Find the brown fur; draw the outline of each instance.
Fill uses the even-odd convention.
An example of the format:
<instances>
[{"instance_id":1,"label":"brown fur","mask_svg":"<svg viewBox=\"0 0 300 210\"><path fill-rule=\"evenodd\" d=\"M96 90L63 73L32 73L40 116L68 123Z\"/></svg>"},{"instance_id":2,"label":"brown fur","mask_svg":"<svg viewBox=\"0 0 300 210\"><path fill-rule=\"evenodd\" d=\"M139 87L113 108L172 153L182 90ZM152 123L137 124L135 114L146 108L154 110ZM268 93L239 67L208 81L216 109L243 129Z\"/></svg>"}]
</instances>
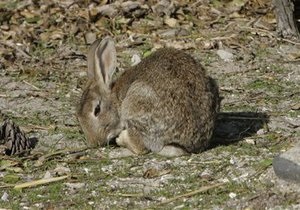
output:
<instances>
[{"instance_id":1,"label":"brown fur","mask_svg":"<svg viewBox=\"0 0 300 210\"><path fill-rule=\"evenodd\" d=\"M157 51L145 59L138 65L128 69L112 84L106 86L97 80L91 79L87 88L83 94L78 111L79 121L90 143L103 145L108 141L108 137L117 137L121 132L127 131L126 135L121 134L117 142L120 146L124 146L137 154L147 151L152 151L158 153L165 147L171 145L177 148L181 148L189 153L202 151L207 148L213 132L216 115L219 110L219 99L218 88L214 80L206 75L205 71L201 65L189 55L180 50L169 48L164 48ZM101 101L101 113L94 121L89 119L93 110L92 105L95 100Z\"/></svg>"}]
</instances>

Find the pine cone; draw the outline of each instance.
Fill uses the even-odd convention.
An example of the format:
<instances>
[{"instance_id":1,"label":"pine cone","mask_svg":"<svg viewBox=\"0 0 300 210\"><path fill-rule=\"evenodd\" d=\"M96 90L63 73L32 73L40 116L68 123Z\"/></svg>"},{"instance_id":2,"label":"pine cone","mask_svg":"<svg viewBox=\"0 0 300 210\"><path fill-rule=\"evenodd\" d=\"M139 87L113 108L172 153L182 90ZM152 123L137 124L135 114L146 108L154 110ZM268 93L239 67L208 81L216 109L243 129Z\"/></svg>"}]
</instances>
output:
<instances>
[{"instance_id":1,"label":"pine cone","mask_svg":"<svg viewBox=\"0 0 300 210\"><path fill-rule=\"evenodd\" d=\"M19 126L18 126L10 120L6 119L3 123L3 124L0 128L0 144L4 144L5 148L5 154L8 155L27 155L29 154L31 149L33 149L34 145L30 140L26 137L24 132L20 130Z\"/></svg>"}]
</instances>

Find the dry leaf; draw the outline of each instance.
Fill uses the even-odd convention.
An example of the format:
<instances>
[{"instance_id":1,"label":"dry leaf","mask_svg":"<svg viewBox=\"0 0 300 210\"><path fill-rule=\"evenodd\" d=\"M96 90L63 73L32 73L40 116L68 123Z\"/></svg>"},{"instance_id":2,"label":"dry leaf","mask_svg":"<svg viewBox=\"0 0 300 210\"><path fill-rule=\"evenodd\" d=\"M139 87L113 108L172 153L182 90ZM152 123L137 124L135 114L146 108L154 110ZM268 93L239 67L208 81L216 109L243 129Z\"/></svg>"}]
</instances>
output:
<instances>
[{"instance_id":1,"label":"dry leaf","mask_svg":"<svg viewBox=\"0 0 300 210\"><path fill-rule=\"evenodd\" d=\"M156 167L153 167L149 168L144 172L143 177L146 178L153 178L165 175L170 173L171 171L171 169L160 169Z\"/></svg>"},{"instance_id":2,"label":"dry leaf","mask_svg":"<svg viewBox=\"0 0 300 210\"><path fill-rule=\"evenodd\" d=\"M118 12L118 10L117 10L115 5L111 4L109 5L105 5L95 8L97 10L92 13L94 14L104 16L112 18L116 16Z\"/></svg>"},{"instance_id":3,"label":"dry leaf","mask_svg":"<svg viewBox=\"0 0 300 210\"><path fill-rule=\"evenodd\" d=\"M177 26L177 20L174 18L167 17L164 19L164 23L170 27L174 28L175 27Z\"/></svg>"}]
</instances>

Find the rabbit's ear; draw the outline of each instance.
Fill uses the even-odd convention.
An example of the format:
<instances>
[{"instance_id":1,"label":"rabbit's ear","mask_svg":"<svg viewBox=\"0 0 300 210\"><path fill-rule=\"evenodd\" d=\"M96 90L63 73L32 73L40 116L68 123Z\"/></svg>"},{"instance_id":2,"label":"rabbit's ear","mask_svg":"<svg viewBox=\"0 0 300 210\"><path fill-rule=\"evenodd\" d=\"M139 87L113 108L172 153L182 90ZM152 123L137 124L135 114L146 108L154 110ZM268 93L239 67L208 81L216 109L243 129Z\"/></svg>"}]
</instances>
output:
<instances>
[{"instance_id":1,"label":"rabbit's ear","mask_svg":"<svg viewBox=\"0 0 300 210\"><path fill-rule=\"evenodd\" d=\"M113 73L115 72L116 66L116 51L113 39L110 37L105 37L100 43L100 40L96 40L91 46L88 55L88 77L91 79L95 79L96 81L103 82L108 88L111 82Z\"/></svg>"}]
</instances>

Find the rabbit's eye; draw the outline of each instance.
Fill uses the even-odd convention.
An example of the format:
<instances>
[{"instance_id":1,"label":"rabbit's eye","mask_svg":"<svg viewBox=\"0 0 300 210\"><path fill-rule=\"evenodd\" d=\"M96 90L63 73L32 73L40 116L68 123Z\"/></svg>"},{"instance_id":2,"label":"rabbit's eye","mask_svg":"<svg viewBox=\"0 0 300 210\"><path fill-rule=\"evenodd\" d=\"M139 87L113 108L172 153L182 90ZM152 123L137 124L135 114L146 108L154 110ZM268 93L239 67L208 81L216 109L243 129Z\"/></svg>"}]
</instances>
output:
<instances>
[{"instance_id":1,"label":"rabbit's eye","mask_svg":"<svg viewBox=\"0 0 300 210\"><path fill-rule=\"evenodd\" d=\"M98 115L100 112L100 103L98 103L94 110L94 115L97 116L98 116Z\"/></svg>"}]
</instances>

